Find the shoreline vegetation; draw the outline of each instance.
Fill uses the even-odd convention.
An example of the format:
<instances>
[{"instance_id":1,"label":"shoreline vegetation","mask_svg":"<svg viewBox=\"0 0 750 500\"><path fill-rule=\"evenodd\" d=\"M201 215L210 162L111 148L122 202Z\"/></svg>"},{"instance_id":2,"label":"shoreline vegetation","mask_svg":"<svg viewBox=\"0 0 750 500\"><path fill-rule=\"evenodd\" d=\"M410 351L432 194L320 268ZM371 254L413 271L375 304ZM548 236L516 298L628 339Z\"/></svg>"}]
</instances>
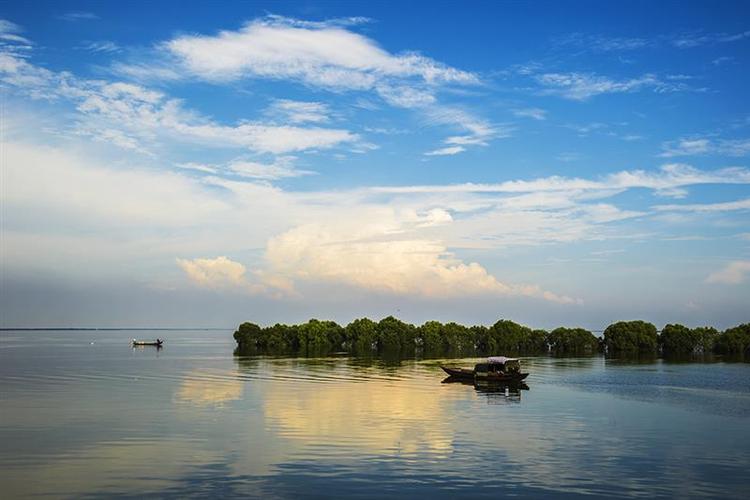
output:
<instances>
[{"instance_id":1,"label":"shoreline vegetation","mask_svg":"<svg viewBox=\"0 0 750 500\"><path fill-rule=\"evenodd\" d=\"M643 321L622 321L610 324L599 338L587 329L560 327L550 331L527 327L503 318L491 326L476 325L468 327L454 322L445 323L430 321L418 326L404 322L390 315L376 322L367 318L356 319L344 327L332 321L312 319L305 323L293 325L277 324L265 328L250 322L243 322L233 335L237 345L236 354L292 354L319 355L342 352L360 355L371 354L398 354L404 356L456 355L475 356L496 354L527 355L587 355L602 353L608 356L679 357L716 354L750 358L750 323L742 324L722 332L710 326L691 328L678 324L668 324L659 332L654 324Z\"/></svg>"}]
</instances>

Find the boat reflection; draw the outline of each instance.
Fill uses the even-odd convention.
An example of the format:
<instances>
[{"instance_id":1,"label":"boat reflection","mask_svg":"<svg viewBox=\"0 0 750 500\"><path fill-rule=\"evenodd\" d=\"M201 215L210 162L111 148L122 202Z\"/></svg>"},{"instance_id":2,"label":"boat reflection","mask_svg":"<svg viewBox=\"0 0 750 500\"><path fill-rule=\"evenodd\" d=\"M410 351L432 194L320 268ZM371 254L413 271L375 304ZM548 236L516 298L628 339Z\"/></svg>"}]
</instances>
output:
<instances>
[{"instance_id":1,"label":"boat reflection","mask_svg":"<svg viewBox=\"0 0 750 500\"><path fill-rule=\"evenodd\" d=\"M449 376L444 379L441 383L448 384L459 384L473 386L476 392L486 395L488 404L520 403L522 391L529 390L528 385L523 382L504 382L482 381L470 380Z\"/></svg>"}]
</instances>

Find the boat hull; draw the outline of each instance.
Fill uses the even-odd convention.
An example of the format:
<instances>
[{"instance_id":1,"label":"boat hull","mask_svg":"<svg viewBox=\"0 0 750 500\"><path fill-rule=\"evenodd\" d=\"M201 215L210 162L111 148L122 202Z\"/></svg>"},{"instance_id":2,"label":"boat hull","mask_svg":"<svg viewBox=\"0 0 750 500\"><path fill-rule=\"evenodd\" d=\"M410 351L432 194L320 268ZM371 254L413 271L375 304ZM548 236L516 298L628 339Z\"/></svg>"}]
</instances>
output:
<instances>
[{"instance_id":1,"label":"boat hull","mask_svg":"<svg viewBox=\"0 0 750 500\"><path fill-rule=\"evenodd\" d=\"M488 373L477 376L474 370L462 368L456 368L441 366L442 369L451 377L467 380L481 380L502 382L523 381L528 375L528 373L513 373L509 374L503 373Z\"/></svg>"},{"instance_id":2,"label":"boat hull","mask_svg":"<svg viewBox=\"0 0 750 500\"><path fill-rule=\"evenodd\" d=\"M147 342L133 341L132 344L134 346L153 346L160 347L162 346L163 342Z\"/></svg>"}]
</instances>

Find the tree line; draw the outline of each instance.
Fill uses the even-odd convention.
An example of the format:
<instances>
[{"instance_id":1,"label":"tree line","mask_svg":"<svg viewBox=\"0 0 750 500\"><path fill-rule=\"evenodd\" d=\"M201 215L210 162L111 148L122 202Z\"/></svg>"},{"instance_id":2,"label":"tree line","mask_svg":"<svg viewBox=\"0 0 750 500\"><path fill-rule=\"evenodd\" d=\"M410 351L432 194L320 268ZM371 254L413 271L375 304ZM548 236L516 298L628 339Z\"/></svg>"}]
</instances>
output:
<instances>
[{"instance_id":1,"label":"tree line","mask_svg":"<svg viewBox=\"0 0 750 500\"><path fill-rule=\"evenodd\" d=\"M367 318L356 319L344 327L335 322L312 319L305 323L294 325L276 324L267 328L248 322L242 323L234 333L239 352L256 353L308 353L320 354L339 352L362 354L376 352L406 353L479 355L492 354L534 355L550 353L565 355L591 354L601 352L611 355L622 353L628 354L677 355L704 354L750 354L750 324L744 324L720 332L712 327L689 328L678 324L668 324L659 333L653 324L642 321L621 321L609 325L600 338L587 329L560 327L550 331L530 328L502 318L490 327L478 325L469 327L452 322L429 321L419 326L407 323L389 315L377 322Z\"/></svg>"}]
</instances>

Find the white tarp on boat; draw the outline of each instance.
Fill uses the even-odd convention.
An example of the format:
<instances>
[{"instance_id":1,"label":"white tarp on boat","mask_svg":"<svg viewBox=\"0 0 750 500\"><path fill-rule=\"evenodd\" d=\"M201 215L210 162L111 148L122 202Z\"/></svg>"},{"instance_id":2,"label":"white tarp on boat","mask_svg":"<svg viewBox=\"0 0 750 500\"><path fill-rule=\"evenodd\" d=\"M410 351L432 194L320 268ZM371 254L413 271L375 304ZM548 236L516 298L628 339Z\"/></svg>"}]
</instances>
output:
<instances>
[{"instance_id":1,"label":"white tarp on boat","mask_svg":"<svg viewBox=\"0 0 750 500\"><path fill-rule=\"evenodd\" d=\"M495 356L491 357L488 357L487 360L488 363L497 363L504 364L509 361L518 361L518 359L516 358L510 358L503 356Z\"/></svg>"}]
</instances>

